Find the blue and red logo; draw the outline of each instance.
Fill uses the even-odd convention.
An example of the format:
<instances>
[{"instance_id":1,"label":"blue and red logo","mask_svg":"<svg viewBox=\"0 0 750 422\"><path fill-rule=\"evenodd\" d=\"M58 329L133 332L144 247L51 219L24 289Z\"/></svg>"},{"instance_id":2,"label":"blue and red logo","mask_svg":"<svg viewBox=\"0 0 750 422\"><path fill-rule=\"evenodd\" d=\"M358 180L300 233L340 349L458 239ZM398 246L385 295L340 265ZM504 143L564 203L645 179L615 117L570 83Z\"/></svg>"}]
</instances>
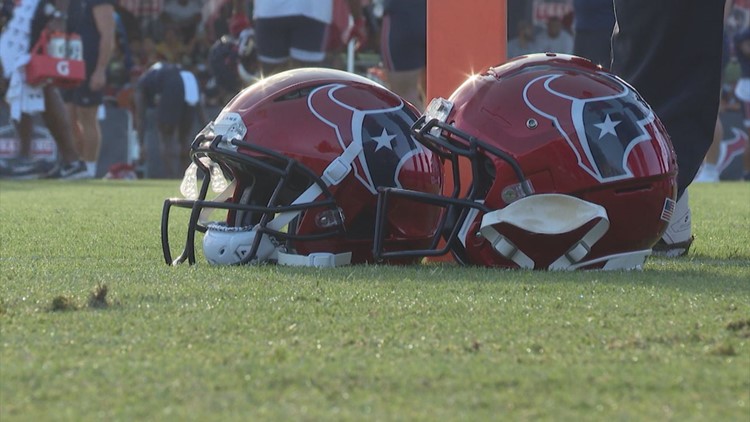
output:
<instances>
[{"instance_id":1,"label":"blue and red logo","mask_svg":"<svg viewBox=\"0 0 750 422\"><path fill-rule=\"evenodd\" d=\"M647 129L655 120L652 110L633 89L616 78L606 74L601 75L620 88L619 92L610 96L580 98L566 92L566 80L577 76L566 74L554 74L537 77L528 83L523 92L524 100L531 109L550 120L571 147L578 159L578 165L598 181L604 183L629 178L634 176L628 165L628 157L635 146L642 142L651 141L652 137Z\"/></svg>"},{"instance_id":2,"label":"blue and red logo","mask_svg":"<svg viewBox=\"0 0 750 422\"><path fill-rule=\"evenodd\" d=\"M410 127L416 119L402 101L390 106L385 103L383 108L371 109L363 109L352 104L359 94L355 91L366 88L338 84L331 84L316 88L308 96L308 106L316 117L333 128L343 151L353 145L357 147L361 145L356 158L352 163L354 175L371 193L377 194L377 187L402 187L399 177L402 167L410 160L415 160L416 164L423 163L425 169L429 168L429 162L421 145L411 136Z\"/></svg>"}]
</instances>

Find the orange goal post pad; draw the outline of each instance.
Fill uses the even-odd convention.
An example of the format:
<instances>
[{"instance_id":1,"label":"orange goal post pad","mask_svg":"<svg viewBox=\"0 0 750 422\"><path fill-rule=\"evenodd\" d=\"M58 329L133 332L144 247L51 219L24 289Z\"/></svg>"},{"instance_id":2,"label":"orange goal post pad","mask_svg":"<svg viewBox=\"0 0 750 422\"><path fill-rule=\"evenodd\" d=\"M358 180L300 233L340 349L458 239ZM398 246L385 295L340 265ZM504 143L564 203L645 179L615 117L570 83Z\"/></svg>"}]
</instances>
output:
<instances>
[{"instance_id":1,"label":"orange goal post pad","mask_svg":"<svg viewBox=\"0 0 750 422\"><path fill-rule=\"evenodd\" d=\"M427 5L427 93L426 104L435 97L448 98L470 75L483 71L489 67L503 63L506 59L507 31L507 9L506 0L428 0ZM449 167L445 169L445 181L444 192L451 192L453 188L452 171ZM469 180L472 176L467 162L460 164L462 180ZM430 257L428 261L454 261L451 255L440 257Z\"/></svg>"}]
</instances>

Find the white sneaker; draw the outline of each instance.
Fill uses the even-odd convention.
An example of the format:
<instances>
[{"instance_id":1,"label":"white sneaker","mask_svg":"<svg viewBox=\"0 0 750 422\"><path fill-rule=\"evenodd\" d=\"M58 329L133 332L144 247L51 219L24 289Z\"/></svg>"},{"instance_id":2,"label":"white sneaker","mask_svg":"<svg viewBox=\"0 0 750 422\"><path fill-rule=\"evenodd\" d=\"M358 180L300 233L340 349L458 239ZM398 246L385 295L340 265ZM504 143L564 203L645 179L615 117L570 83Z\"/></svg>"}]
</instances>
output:
<instances>
[{"instance_id":1,"label":"white sneaker","mask_svg":"<svg viewBox=\"0 0 750 422\"><path fill-rule=\"evenodd\" d=\"M660 240L653 247L653 254L659 256L674 257L686 255L694 239L691 232L691 214L688 202L688 191L685 191L680 199L677 201L675 209L667 229Z\"/></svg>"},{"instance_id":2,"label":"white sneaker","mask_svg":"<svg viewBox=\"0 0 750 422\"><path fill-rule=\"evenodd\" d=\"M48 171L55 166L54 164L45 160L35 160L22 158L15 160L8 164L4 164L0 173L4 177L16 180L27 180L43 178Z\"/></svg>"},{"instance_id":3,"label":"white sneaker","mask_svg":"<svg viewBox=\"0 0 750 422\"><path fill-rule=\"evenodd\" d=\"M710 164L704 164L700 169L693 181L695 183L715 183L720 181L720 173L716 165Z\"/></svg>"}]
</instances>

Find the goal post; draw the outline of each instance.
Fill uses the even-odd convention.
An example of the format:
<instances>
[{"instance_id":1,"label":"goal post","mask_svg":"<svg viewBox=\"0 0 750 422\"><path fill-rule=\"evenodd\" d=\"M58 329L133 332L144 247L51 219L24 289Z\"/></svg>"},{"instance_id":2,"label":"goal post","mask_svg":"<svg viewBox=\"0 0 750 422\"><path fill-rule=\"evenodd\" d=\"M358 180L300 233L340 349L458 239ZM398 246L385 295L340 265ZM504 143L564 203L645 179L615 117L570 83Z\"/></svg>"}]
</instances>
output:
<instances>
[{"instance_id":1,"label":"goal post","mask_svg":"<svg viewBox=\"0 0 750 422\"><path fill-rule=\"evenodd\" d=\"M471 75L484 70L491 66L500 64L506 60L507 30L507 11L506 0L428 0L427 5L427 87L425 106L434 98L441 97L446 98ZM444 192L450 193L453 188L452 171L450 164L446 164ZM471 180L471 172L467 161L462 159L460 166L462 180ZM450 254L442 257L433 257L428 261L452 261Z\"/></svg>"},{"instance_id":2,"label":"goal post","mask_svg":"<svg viewBox=\"0 0 750 422\"><path fill-rule=\"evenodd\" d=\"M427 98L425 103L436 97L448 97L469 75L505 61L507 41L506 0L428 0L427 5Z\"/></svg>"}]
</instances>

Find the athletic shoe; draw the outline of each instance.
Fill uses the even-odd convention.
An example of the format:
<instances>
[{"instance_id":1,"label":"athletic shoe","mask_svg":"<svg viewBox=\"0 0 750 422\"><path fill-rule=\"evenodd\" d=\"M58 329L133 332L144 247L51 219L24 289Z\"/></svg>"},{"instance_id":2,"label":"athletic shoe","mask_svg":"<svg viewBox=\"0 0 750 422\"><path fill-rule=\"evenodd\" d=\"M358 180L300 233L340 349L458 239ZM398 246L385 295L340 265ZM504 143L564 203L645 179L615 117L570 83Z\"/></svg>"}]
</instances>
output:
<instances>
[{"instance_id":1,"label":"athletic shoe","mask_svg":"<svg viewBox=\"0 0 750 422\"><path fill-rule=\"evenodd\" d=\"M652 249L654 256L674 257L683 256L687 254L694 238L691 232L691 213L688 202L689 198L688 191L685 191L682 196L677 202L676 206L668 226L662 237Z\"/></svg>"},{"instance_id":2,"label":"athletic shoe","mask_svg":"<svg viewBox=\"0 0 750 422\"><path fill-rule=\"evenodd\" d=\"M715 165L710 165L704 164L699 171L695 178L693 182L696 183L715 183L720 181L720 173L718 169Z\"/></svg>"},{"instance_id":3,"label":"athletic shoe","mask_svg":"<svg viewBox=\"0 0 750 422\"><path fill-rule=\"evenodd\" d=\"M78 160L64 165L57 164L53 170L47 173L46 177L49 178L67 180L73 180L88 179L92 178L88 171L85 161Z\"/></svg>"},{"instance_id":4,"label":"athletic shoe","mask_svg":"<svg viewBox=\"0 0 750 422\"><path fill-rule=\"evenodd\" d=\"M53 165L52 163L44 160L33 160L24 158L11 161L10 163L4 164L1 172L3 177L15 180L30 180L42 178L49 172Z\"/></svg>"},{"instance_id":5,"label":"athletic shoe","mask_svg":"<svg viewBox=\"0 0 750 422\"><path fill-rule=\"evenodd\" d=\"M138 177L134 166L130 164L126 163L116 163L109 167L108 172L105 174L104 179L136 180Z\"/></svg>"}]
</instances>

